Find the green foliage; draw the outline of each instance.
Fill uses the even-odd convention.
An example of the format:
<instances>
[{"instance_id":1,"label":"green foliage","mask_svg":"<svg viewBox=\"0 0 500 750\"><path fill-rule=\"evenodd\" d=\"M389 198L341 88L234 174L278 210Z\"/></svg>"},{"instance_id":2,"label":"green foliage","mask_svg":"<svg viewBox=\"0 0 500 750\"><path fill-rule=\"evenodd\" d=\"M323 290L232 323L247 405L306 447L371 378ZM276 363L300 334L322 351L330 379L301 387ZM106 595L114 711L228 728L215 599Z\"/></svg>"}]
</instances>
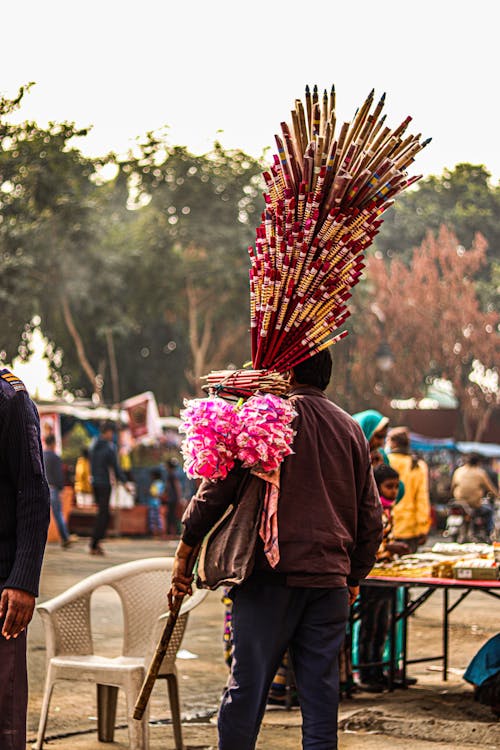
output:
<instances>
[{"instance_id":1,"label":"green foliage","mask_svg":"<svg viewBox=\"0 0 500 750\"><path fill-rule=\"evenodd\" d=\"M498 309L499 295L499 286L490 283L493 273L497 274L500 255L500 185L492 185L489 172L484 166L462 163L456 165L453 170L445 170L442 176L431 176L417 183L417 188L402 195L386 215L385 220L375 244L376 248L390 258L402 257L408 262L415 247L419 246L428 231L437 232L442 224L447 225L456 235L463 247L470 247L477 232L481 233L488 243L487 262L479 276L481 301L485 310Z\"/></svg>"},{"instance_id":2,"label":"green foliage","mask_svg":"<svg viewBox=\"0 0 500 750\"><path fill-rule=\"evenodd\" d=\"M0 157L0 272L2 279L1 298L6 314L8 335L3 344L8 359L13 357L19 344L21 333L35 315L41 317L45 334L52 343L47 353L55 369L59 367L60 351L64 350L65 358L61 382L77 390L84 387L92 393L93 387L82 369L80 358L74 356L75 342L69 332L62 302L66 300L81 336L84 348L91 349L96 362L106 359L103 331L120 321L122 328L129 324L120 304L125 280L115 271L124 256L123 248L104 242L118 220L110 210L110 191L98 184L95 171L104 161L84 157L74 143L88 133L87 129L78 129L71 123L50 123L46 129L27 121L17 126L0 117L2 138ZM2 115L12 112L11 103L2 107Z\"/></svg>"},{"instance_id":3,"label":"green foliage","mask_svg":"<svg viewBox=\"0 0 500 750\"><path fill-rule=\"evenodd\" d=\"M183 147L170 147L162 140L154 139L152 135L141 147L141 154L138 159L122 165L122 169L128 171L137 191L137 201L149 201L140 224L146 227L158 262L167 261L169 265L169 283L172 288L184 282L187 277L198 286L208 289L223 282L226 289L242 291L242 285L247 283L248 265L244 249L253 239L258 207L255 200L259 194L261 164L239 151L226 151L217 142L211 152L202 156L194 156Z\"/></svg>"},{"instance_id":4,"label":"green foliage","mask_svg":"<svg viewBox=\"0 0 500 750\"><path fill-rule=\"evenodd\" d=\"M1 102L0 121L2 150L0 154L0 300L6 315L1 347L7 360L28 351L33 317L41 318L43 331L50 341L47 353L61 390L68 389L80 396L101 395L110 402L112 394L110 346L114 348L121 398L153 388L159 400L177 408L181 395L197 389L199 369L222 356L229 356L238 364L248 357L244 332L248 324L246 247L252 239L259 196L260 164L240 151L226 151L218 144L205 156L194 156L184 148L170 146L163 137L149 134L134 155L119 163L112 154L102 160L84 157L77 145L87 132L71 123L52 123L45 129L32 122L12 124L8 116L21 104L23 90L15 100ZM100 177L100 168L108 162L116 166L116 177L106 183ZM231 349L228 327L240 332L241 346L236 340Z\"/></svg>"},{"instance_id":5,"label":"green foliage","mask_svg":"<svg viewBox=\"0 0 500 750\"><path fill-rule=\"evenodd\" d=\"M244 332L231 348L231 359L240 365L248 356L247 343L244 333L248 324L248 263L245 250L253 238L259 191L261 164L239 151L226 151L216 142L212 151L202 156L191 155L184 147L171 147L165 140L149 135L138 156L120 164L121 171L128 176L137 207L131 224L129 240L134 258L134 293L130 300L131 314L137 325L126 343L136 364L132 379L123 381L135 393L139 382L155 382L159 399L167 403L179 403L179 394L197 389L197 374L193 375L193 361L200 352L207 319L212 317L207 347L203 354L203 367L213 360L216 367L227 363L216 359L225 352L223 344L228 328Z\"/></svg>"},{"instance_id":6,"label":"green foliage","mask_svg":"<svg viewBox=\"0 0 500 750\"><path fill-rule=\"evenodd\" d=\"M262 207L261 163L238 150L226 150L217 142L208 154L195 156L184 147L170 145L163 134L149 133L128 157L119 161L113 154L98 160L83 155L78 146L89 131L72 123L50 123L45 129L33 122L13 123L10 116L21 106L26 87L12 100L0 99L0 293L3 359L29 354L33 319L41 318L41 326L50 343L46 352L61 390L67 389L82 397L96 393L110 403L114 397L112 370L114 349L121 399L151 389L160 401L176 412L184 396L199 391L200 376L212 368L241 364L249 358L247 246L252 243ZM386 217L374 249L392 265L401 261L407 270L415 260L413 249L421 245L428 230L436 232L443 223L450 227L464 248L470 248L477 231L488 241L485 265L474 264L469 249L459 267L479 298L486 313L494 308L500 286L500 187L492 185L486 167L459 163L454 169L421 181L416 189L402 196ZM382 334L372 309L383 285L371 271L355 292L350 309L349 338L334 348L334 382L332 395L351 412L386 397L377 387L381 377L374 368L373 353ZM395 341L402 341L406 322L398 320L396 303L387 327ZM415 340L410 338L407 352L391 342L399 362L418 362L411 353ZM428 368L420 379L411 372L412 393L424 391ZM422 263L418 279L430 295L428 268ZM116 175L106 182L101 176L101 167L112 164ZM393 286L398 277L387 270ZM477 355L471 347L469 359ZM440 335L446 340L446 326Z\"/></svg>"},{"instance_id":7,"label":"green foliage","mask_svg":"<svg viewBox=\"0 0 500 750\"><path fill-rule=\"evenodd\" d=\"M63 444L62 458L67 463L74 465L79 457L82 453L83 448L89 447L91 441L86 431L80 422L76 422L70 432L64 437Z\"/></svg>"}]
</instances>

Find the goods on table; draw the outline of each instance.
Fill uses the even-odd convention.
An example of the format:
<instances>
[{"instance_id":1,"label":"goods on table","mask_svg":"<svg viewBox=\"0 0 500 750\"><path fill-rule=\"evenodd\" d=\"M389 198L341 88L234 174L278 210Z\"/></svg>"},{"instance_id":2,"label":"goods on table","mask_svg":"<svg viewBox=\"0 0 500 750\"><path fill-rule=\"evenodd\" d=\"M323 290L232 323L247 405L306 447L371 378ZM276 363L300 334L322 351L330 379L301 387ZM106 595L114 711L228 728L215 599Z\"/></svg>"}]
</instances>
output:
<instances>
[{"instance_id":1,"label":"goods on table","mask_svg":"<svg viewBox=\"0 0 500 750\"><path fill-rule=\"evenodd\" d=\"M453 578L453 570L456 563L456 558L447 558L437 563L433 566L432 573L432 577L439 578L443 578L448 579Z\"/></svg>"},{"instance_id":2,"label":"goods on table","mask_svg":"<svg viewBox=\"0 0 500 750\"><path fill-rule=\"evenodd\" d=\"M431 551L401 557L395 560L377 563L370 573L371 577L377 576L411 578L434 578L468 580L496 580L499 576L500 565L494 559L493 545L483 544L451 544L437 543Z\"/></svg>"},{"instance_id":3,"label":"goods on table","mask_svg":"<svg viewBox=\"0 0 500 750\"><path fill-rule=\"evenodd\" d=\"M456 579L465 580L498 580L499 567L495 560L482 558L473 559L456 562L453 569L453 574Z\"/></svg>"},{"instance_id":4,"label":"goods on table","mask_svg":"<svg viewBox=\"0 0 500 750\"><path fill-rule=\"evenodd\" d=\"M468 573L458 575L456 569L458 565L462 565L464 570L468 570L471 563L479 558L486 563L488 563L493 560L493 549L491 545L480 543L470 543L466 544L450 543L438 543L433 546L432 551L439 554L441 558L434 567L433 572L433 577L444 578L482 579L481 571L488 567L488 565L480 566L478 575L473 576Z\"/></svg>"},{"instance_id":5,"label":"goods on table","mask_svg":"<svg viewBox=\"0 0 500 750\"><path fill-rule=\"evenodd\" d=\"M405 578L427 578L432 576L432 566L412 565L401 566L391 565L377 564L370 573L368 577L376 577L380 576L385 577L392 577L396 578L400 577Z\"/></svg>"},{"instance_id":6,"label":"goods on table","mask_svg":"<svg viewBox=\"0 0 500 750\"><path fill-rule=\"evenodd\" d=\"M445 554L451 556L461 556L464 554L474 553L477 557L485 555L489 556L493 554L493 549L492 545L481 543L467 543L463 544L453 543L446 543L440 542L435 544L432 548L433 553Z\"/></svg>"},{"instance_id":7,"label":"goods on table","mask_svg":"<svg viewBox=\"0 0 500 750\"><path fill-rule=\"evenodd\" d=\"M416 554L412 555L407 555L395 560L376 563L375 567L371 571L370 576L408 577L413 578L423 578L432 576L432 572L435 556L430 554Z\"/></svg>"}]
</instances>

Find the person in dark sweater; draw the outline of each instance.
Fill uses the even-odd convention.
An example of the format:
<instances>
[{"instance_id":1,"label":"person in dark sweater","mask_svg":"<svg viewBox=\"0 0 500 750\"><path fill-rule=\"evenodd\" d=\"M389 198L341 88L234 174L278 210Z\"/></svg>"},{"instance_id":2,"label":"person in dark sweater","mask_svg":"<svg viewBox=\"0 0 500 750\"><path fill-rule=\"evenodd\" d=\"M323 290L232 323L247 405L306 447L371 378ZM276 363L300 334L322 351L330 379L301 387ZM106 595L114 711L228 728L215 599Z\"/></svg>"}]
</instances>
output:
<instances>
[{"instance_id":1,"label":"person in dark sweater","mask_svg":"<svg viewBox=\"0 0 500 750\"><path fill-rule=\"evenodd\" d=\"M337 746L337 717L339 696L338 655L345 636L349 607L359 593L359 582L371 570L382 535L381 507L371 468L369 445L360 427L348 414L328 400L324 392L330 380L332 364L329 352L325 350L293 368L290 399L297 413L293 451L282 463L278 511L278 562L269 563L259 539L253 573L243 584L232 589L234 643L230 677L223 696L218 720L219 750L254 750L271 683L287 647L291 655L303 721L303 750L334 750ZM186 563L193 550L238 494L238 488L249 472L239 464L224 480L203 482L183 515L184 531L176 553L169 599L191 593L191 577L186 576Z\"/></svg>"},{"instance_id":2,"label":"person in dark sweater","mask_svg":"<svg viewBox=\"0 0 500 750\"><path fill-rule=\"evenodd\" d=\"M43 453L43 457L46 477L49 487L50 495L50 503L53 516L56 523L61 540L61 544L65 548L71 545L69 532L63 515L60 494L64 487L64 480L63 467L61 457L55 452L56 440L54 435L50 434L45 439L45 443L46 449Z\"/></svg>"},{"instance_id":3,"label":"person in dark sweater","mask_svg":"<svg viewBox=\"0 0 500 750\"><path fill-rule=\"evenodd\" d=\"M119 466L116 447L113 441L114 435L114 426L112 422L106 422L101 425L100 435L91 449L90 456L93 492L98 509L89 552L94 555L105 555L104 551L100 543L105 536L110 517L109 506L112 485L110 476L114 475L115 480L127 483L127 477Z\"/></svg>"},{"instance_id":4,"label":"person in dark sweater","mask_svg":"<svg viewBox=\"0 0 500 750\"><path fill-rule=\"evenodd\" d=\"M44 475L38 413L22 382L8 370L1 369L0 377L0 747L12 750L26 750L27 679L26 648L26 629L33 615L49 521L49 489Z\"/></svg>"}]
</instances>

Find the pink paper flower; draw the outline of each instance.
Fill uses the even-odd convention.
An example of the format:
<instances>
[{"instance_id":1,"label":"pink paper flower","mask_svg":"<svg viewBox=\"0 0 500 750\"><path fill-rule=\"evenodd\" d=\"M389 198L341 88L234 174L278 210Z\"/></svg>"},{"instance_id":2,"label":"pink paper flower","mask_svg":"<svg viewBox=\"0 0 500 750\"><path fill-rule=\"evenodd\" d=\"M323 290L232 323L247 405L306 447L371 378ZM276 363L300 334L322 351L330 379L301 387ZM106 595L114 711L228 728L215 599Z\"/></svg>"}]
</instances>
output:
<instances>
[{"instance_id":1,"label":"pink paper flower","mask_svg":"<svg viewBox=\"0 0 500 750\"><path fill-rule=\"evenodd\" d=\"M188 476L194 478L205 478L213 481L225 478L234 465L236 449L235 444L235 436L237 428L237 418L235 409L232 405L220 398L209 398L205 399L195 399L185 402L186 408L180 413L183 423L179 430L187 435L181 445L181 450L184 460L184 467Z\"/></svg>"},{"instance_id":2,"label":"pink paper flower","mask_svg":"<svg viewBox=\"0 0 500 750\"><path fill-rule=\"evenodd\" d=\"M268 472L277 468L286 456L291 454L294 432L291 425L296 414L291 404L282 398L269 394L251 396L240 409L220 398L195 399L184 403L186 407L180 414L183 421L180 429L186 436L181 446L185 470L188 476L195 478L205 478L213 481L225 478L237 459L246 467Z\"/></svg>"},{"instance_id":3,"label":"pink paper flower","mask_svg":"<svg viewBox=\"0 0 500 750\"><path fill-rule=\"evenodd\" d=\"M258 468L265 472L271 471L277 468L286 456L291 454L294 432L291 425L296 414L291 404L287 401L271 394L256 395L248 399L238 412L239 432L236 437L237 451L236 457L247 467Z\"/></svg>"}]
</instances>

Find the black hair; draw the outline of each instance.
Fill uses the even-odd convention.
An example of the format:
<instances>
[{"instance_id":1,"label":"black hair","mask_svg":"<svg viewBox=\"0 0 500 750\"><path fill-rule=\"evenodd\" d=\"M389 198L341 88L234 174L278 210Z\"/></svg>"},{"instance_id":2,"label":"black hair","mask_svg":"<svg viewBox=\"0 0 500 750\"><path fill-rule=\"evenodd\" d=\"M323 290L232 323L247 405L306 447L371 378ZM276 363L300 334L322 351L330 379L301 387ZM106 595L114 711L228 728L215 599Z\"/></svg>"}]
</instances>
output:
<instances>
[{"instance_id":1,"label":"black hair","mask_svg":"<svg viewBox=\"0 0 500 750\"><path fill-rule=\"evenodd\" d=\"M387 464L383 463L375 467L374 472L375 482L379 490L382 483L389 479L399 479L399 474L394 468Z\"/></svg>"},{"instance_id":2,"label":"black hair","mask_svg":"<svg viewBox=\"0 0 500 750\"><path fill-rule=\"evenodd\" d=\"M47 447L52 446L54 446L56 443L56 438L54 434L52 433L51 432L45 439L45 443Z\"/></svg>"},{"instance_id":3,"label":"black hair","mask_svg":"<svg viewBox=\"0 0 500 750\"><path fill-rule=\"evenodd\" d=\"M101 435L109 431L111 431L115 432L115 425L111 420L107 420L103 422L102 421L100 428Z\"/></svg>"},{"instance_id":4,"label":"black hair","mask_svg":"<svg viewBox=\"0 0 500 750\"><path fill-rule=\"evenodd\" d=\"M157 468L153 468L151 471L151 478L154 480L162 479L162 474L161 470Z\"/></svg>"},{"instance_id":5,"label":"black hair","mask_svg":"<svg viewBox=\"0 0 500 750\"><path fill-rule=\"evenodd\" d=\"M296 382L301 385L308 385L317 387L324 391L327 387L330 381L332 369L332 358L329 349L325 349L293 367L292 369Z\"/></svg>"},{"instance_id":6,"label":"black hair","mask_svg":"<svg viewBox=\"0 0 500 750\"><path fill-rule=\"evenodd\" d=\"M89 453L90 455L89 448L87 447L83 447L81 453L82 457L87 458L89 458Z\"/></svg>"},{"instance_id":7,"label":"black hair","mask_svg":"<svg viewBox=\"0 0 500 750\"><path fill-rule=\"evenodd\" d=\"M472 466L476 466L483 462L483 458L479 453L475 452L471 452L468 456L465 462Z\"/></svg>"},{"instance_id":8,"label":"black hair","mask_svg":"<svg viewBox=\"0 0 500 750\"><path fill-rule=\"evenodd\" d=\"M407 454L410 452L410 436L408 428L404 426L396 427L390 429L387 436L392 449L396 452Z\"/></svg>"}]
</instances>

